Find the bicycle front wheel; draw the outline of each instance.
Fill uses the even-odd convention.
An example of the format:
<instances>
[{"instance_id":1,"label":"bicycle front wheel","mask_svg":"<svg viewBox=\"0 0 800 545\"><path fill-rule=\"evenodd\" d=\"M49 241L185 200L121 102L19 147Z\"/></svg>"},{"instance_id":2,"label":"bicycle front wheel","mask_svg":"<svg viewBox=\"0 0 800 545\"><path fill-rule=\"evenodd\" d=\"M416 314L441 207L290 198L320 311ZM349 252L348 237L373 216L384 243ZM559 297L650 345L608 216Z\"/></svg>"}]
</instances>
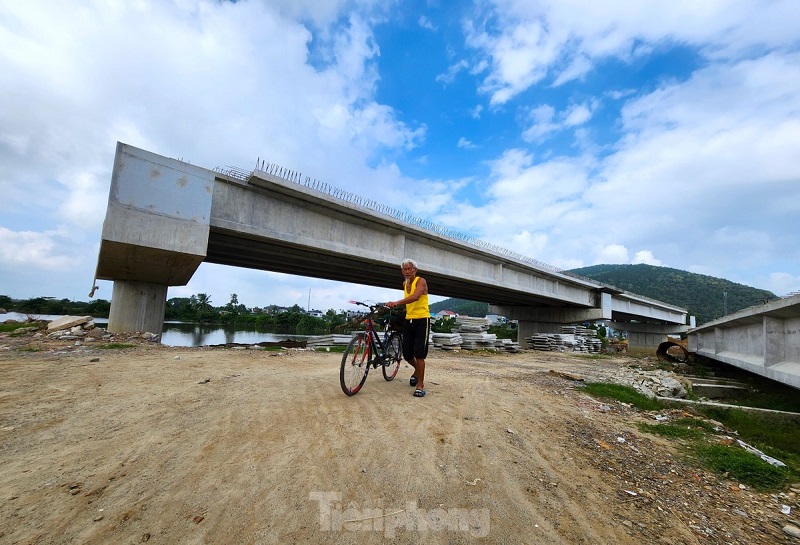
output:
<instances>
[{"instance_id":1,"label":"bicycle front wheel","mask_svg":"<svg viewBox=\"0 0 800 545\"><path fill-rule=\"evenodd\" d=\"M345 351L342 358L340 370L340 384L344 393L349 396L355 395L361 388L366 380L368 372L370 357L370 350L364 334L358 334L352 338Z\"/></svg>"},{"instance_id":2,"label":"bicycle front wheel","mask_svg":"<svg viewBox=\"0 0 800 545\"><path fill-rule=\"evenodd\" d=\"M383 375L386 381L391 381L397 374L399 370L402 357L402 334L397 332L391 332L386 342L385 364L382 367Z\"/></svg>"}]
</instances>

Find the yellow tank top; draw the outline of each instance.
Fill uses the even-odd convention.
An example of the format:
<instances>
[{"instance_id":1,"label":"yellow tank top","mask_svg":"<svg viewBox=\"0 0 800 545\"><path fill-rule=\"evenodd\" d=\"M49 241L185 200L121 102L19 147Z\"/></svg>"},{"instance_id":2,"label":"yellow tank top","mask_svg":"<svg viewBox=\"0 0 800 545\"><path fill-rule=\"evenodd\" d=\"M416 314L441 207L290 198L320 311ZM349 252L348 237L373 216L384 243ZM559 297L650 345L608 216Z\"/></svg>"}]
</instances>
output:
<instances>
[{"instance_id":1,"label":"yellow tank top","mask_svg":"<svg viewBox=\"0 0 800 545\"><path fill-rule=\"evenodd\" d=\"M430 318L430 313L428 301L428 294L423 294L417 301L406 304L406 319L411 319ZM405 281L403 285L404 296L407 297L414 293L419 277L415 277L411 285L410 289L407 290Z\"/></svg>"}]
</instances>

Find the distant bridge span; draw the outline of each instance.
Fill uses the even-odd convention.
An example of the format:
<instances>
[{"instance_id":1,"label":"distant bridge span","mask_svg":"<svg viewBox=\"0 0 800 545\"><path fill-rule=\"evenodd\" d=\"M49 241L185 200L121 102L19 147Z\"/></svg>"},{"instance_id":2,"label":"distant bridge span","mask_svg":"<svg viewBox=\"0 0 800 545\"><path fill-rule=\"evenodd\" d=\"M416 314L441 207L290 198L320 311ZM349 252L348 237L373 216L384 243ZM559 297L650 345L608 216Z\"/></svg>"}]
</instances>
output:
<instances>
[{"instance_id":1,"label":"distant bridge span","mask_svg":"<svg viewBox=\"0 0 800 545\"><path fill-rule=\"evenodd\" d=\"M688 332L688 350L697 355L720 361L800 389L800 294L748 308L707 323Z\"/></svg>"},{"instance_id":2,"label":"distant bridge span","mask_svg":"<svg viewBox=\"0 0 800 545\"><path fill-rule=\"evenodd\" d=\"M112 332L146 330L161 333L168 286L187 284L201 262L206 262L398 289L400 283L399 262L407 256L416 259L434 295L489 302L493 311L519 321L520 341L535 332L557 332L562 324L603 320L616 329L628 331L630 347L654 348L668 336L687 331L687 310L566 273L487 244L463 239L420 222L405 221L401 214L373 205L368 206L300 183L295 173L267 169L244 173L235 169L217 172L118 143L95 278L114 281L108 328Z\"/></svg>"}]
</instances>

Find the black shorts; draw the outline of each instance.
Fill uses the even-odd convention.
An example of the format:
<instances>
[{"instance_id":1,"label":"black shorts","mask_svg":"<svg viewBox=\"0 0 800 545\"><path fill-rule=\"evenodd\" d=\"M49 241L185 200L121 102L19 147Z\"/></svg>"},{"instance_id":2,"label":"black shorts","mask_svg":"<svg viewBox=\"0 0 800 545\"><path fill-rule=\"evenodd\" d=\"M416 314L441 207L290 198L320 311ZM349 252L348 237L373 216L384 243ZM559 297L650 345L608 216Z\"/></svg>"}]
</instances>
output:
<instances>
[{"instance_id":1,"label":"black shorts","mask_svg":"<svg viewBox=\"0 0 800 545\"><path fill-rule=\"evenodd\" d=\"M428 352L430 328L430 318L404 319L403 330L403 356L406 361L411 361L418 358L424 360L427 356Z\"/></svg>"}]
</instances>

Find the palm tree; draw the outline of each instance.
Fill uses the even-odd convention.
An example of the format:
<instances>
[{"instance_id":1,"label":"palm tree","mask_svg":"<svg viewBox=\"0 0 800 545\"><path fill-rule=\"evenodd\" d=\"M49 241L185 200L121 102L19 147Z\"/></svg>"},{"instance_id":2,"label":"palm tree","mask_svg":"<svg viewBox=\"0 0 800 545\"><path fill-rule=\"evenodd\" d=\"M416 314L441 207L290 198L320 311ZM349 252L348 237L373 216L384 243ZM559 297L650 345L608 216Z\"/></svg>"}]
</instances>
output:
<instances>
[{"instance_id":1,"label":"palm tree","mask_svg":"<svg viewBox=\"0 0 800 545\"><path fill-rule=\"evenodd\" d=\"M196 295L196 305L197 310L202 311L208 310L212 308L210 296L204 293L201 293ZM195 296L191 296L194 298Z\"/></svg>"}]
</instances>

